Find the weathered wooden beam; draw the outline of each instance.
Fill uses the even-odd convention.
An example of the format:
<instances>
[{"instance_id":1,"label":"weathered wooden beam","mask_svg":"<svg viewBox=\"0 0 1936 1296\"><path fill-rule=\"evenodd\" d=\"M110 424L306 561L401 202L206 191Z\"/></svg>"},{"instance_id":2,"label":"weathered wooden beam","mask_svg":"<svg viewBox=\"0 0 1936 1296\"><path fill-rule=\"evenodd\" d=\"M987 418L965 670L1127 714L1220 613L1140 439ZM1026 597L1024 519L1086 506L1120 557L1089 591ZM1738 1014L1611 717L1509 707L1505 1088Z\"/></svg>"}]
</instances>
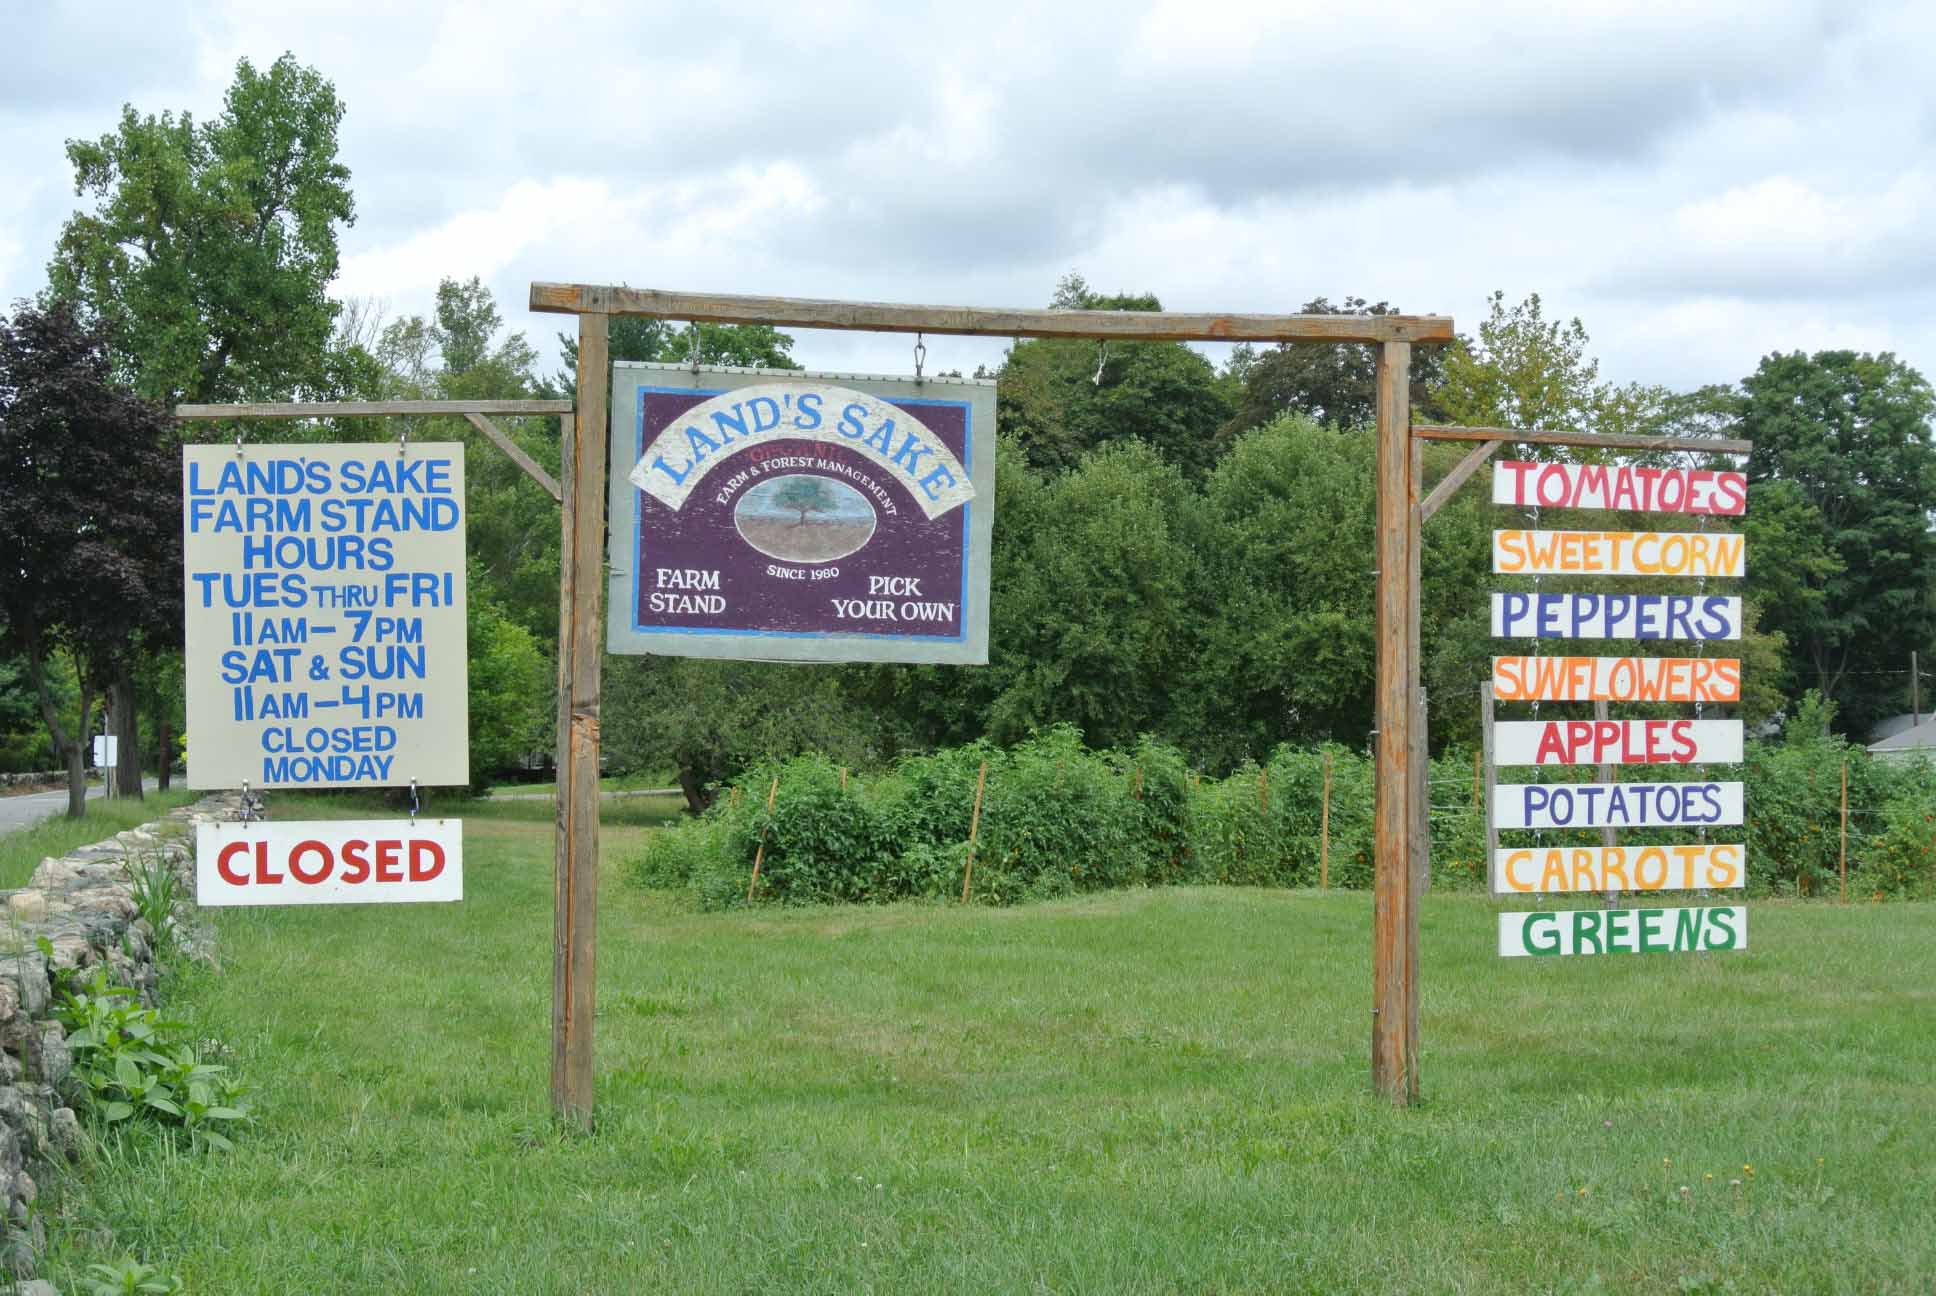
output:
<instances>
[{"instance_id":1,"label":"weathered wooden beam","mask_svg":"<svg viewBox=\"0 0 1936 1296\"><path fill-rule=\"evenodd\" d=\"M1410 627L1414 565L1411 548L1419 514L1412 489L1409 395L1410 345L1400 340L1383 343L1377 357L1376 561L1375 632L1378 654L1375 690L1375 755L1372 1082L1375 1091L1401 1107L1418 1098L1417 987L1418 911L1413 882L1416 780L1423 777L1413 758L1412 719L1419 673Z\"/></svg>"},{"instance_id":2,"label":"weathered wooden beam","mask_svg":"<svg viewBox=\"0 0 1936 1296\"><path fill-rule=\"evenodd\" d=\"M1106 338L1159 341L1287 341L1443 343L1453 340L1453 321L1443 316L1278 315L1088 310L1007 309L688 293L611 286L533 282L528 300L531 311L638 315L699 322L849 330L1019 337Z\"/></svg>"},{"instance_id":3,"label":"weathered wooden beam","mask_svg":"<svg viewBox=\"0 0 1936 1296\"><path fill-rule=\"evenodd\" d=\"M425 400L301 402L178 405L173 412L176 419L193 420L232 418L316 418L409 415L457 415L480 414L519 415L554 415L571 413L574 404L568 400Z\"/></svg>"},{"instance_id":4,"label":"weathered wooden beam","mask_svg":"<svg viewBox=\"0 0 1936 1296\"><path fill-rule=\"evenodd\" d=\"M466 412L465 416L471 424L488 438L530 477L549 493L555 501L562 503L563 496L560 483L538 464L504 432L481 413Z\"/></svg>"},{"instance_id":5,"label":"weathered wooden beam","mask_svg":"<svg viewBox=\"0 0 1936 1296\"><path fill-rule=\"evenodd\" d=\"M561 559L560 730L558 737L558 819L555 843L554 977L552 1095L557 1116L586 1130L591 1126L594 1092L595 941L598 873L601 638L600 634L609 363L608 317L601 314L580 315L576 414L564 453L565 494Z\"/></svg>"},{"instance_id":6,"label":"weathered wooden beam","mask_svg":"<svg viewBox=\"0 0 1936 1296\"><path fill-rule=\"evenodd\" d=\"M1742 439L1583 433L1577 432L1420 424L1411 429L1413 436L1428 440L1481 442L1501 441L1511 444L1557 445L1584 448L1684 451L1746 455L1752 453L1753 442Z\"/></svg>"},{"instance_id":7,"label":"weathered wooden beam","mask_svg":"<svg viewBox=\"0 0 1936 1296\"><path fill-rule=\"evenodd\" d=\"M1430 519L1493 454L1503 442L1494 440L1485 442L1467 454L1432 490L1420 506L1420 524Z\"/></svg>"}]
</instances>

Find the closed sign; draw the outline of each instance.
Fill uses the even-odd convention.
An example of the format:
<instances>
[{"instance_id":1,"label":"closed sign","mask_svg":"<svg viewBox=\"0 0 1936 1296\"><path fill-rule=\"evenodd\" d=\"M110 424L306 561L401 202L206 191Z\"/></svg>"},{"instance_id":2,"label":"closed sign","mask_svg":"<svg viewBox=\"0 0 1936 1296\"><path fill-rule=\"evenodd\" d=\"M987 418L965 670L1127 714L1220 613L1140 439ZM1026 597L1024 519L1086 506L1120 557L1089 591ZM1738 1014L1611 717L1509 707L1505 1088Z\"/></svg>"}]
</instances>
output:
<instances>
[{"instance_id":1,"label":"closed sign","mask_svg":"<svg viewBox=\"0 0 1936 1296\"><path fill-rule=\"evenodd\" d=\"M196 861L198 905L217 906L458 901L462 898L461 820L450 819L226 823L204 823L198 827Z\"/></svg>"}]
</instances>

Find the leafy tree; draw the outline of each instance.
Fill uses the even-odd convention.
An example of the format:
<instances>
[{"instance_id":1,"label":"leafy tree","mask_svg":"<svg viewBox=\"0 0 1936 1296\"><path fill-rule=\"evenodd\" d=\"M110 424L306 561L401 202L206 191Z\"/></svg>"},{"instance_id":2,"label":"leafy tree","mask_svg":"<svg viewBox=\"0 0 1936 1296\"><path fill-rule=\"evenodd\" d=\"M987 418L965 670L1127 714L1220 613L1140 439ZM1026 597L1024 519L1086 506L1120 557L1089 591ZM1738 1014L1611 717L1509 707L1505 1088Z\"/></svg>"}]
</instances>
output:
<instances>
[{"instance_id":1,"label":"leafy tree","mask_svg":"<svg viewBox=\"0 0 1936 1296\"><path fill-rule=\"evenodd\" d=\"M1288 342L1259 353L1247 345L1234 352L1230 369L1241 385L1235 413L1223 432L1228 439L1288 414L1347 430L1371 424L1376 412L1376 348L1369 345L1320 342ZM1443 416L1432 393L1440 379L1444 347L1414 347L1411 366L1411 405L1417 421L1436 422ZM1382 316L1403 313L1385 300L1374 304L1361 297L1348 296L1337 306L1321 295L1299 307L1302 314Z\"/></svg>"},{"instance_id":2,"label":"leafy tree","mask_svg":"<svg viewBox=\"0 0 1936 1296\"><path fill-rule=\"evenodd\" d=\"M508 616L497 604L473 588L467 604L469 740L473 787L482 788L493 774L513 767L528 753L550 747L554 680L548 658L532 635Z\"/></svg>"},{"instance_id":3,"label":"leafy tree","mask_svg":"<svg viewBox=\"0 0 1936 1296\"><path fill-rule=\"evenodd\" d=\"M691 360L696 331L700 364L794 370L802 368L790 355L795 339L768 325L729 325L706 323L682 326L670 321L633 316L615 316L608 321L608 348L610 359L667 363ZM575 395L578 345L577 334L561 332L557 335L565 361L548 386L548 391L568 397Z\"/></svg>"},{"instance_id":4,"label":"leafy tree","mask_svg":"<svg viewBox=\"0 0 1936 1296\"><path fill-rule=\"evenodd\" d=\"M1930 426L1936 398L1926 378L1894 356L1831 351L1769 355L1742 384L1741 432L1756 443L1750 462L1749 567L1751 585L1764 603L1768 624L1788 637L1791 670L1801 687L1816 687L1835 703L1853 733L1862 733L1898 706L1899 677L1910 649L1927 647L1936 631L1929 576L1936 559L1929 518L1936 507L1936 450Z\"/></svg>"},{"instance_id":5,"label":"leafy tree","mask_svg":"<svg viewBox=\"0 0 1936 1296\"><path fill-rule=\"evenodd\" d=\"M1634 384L1619 386L1599 380L1599 362L1587 354L1588 335L1580 320L1548 320L1538 293L1509 308L1501 291L1488 298L1489 318L1479 326L1477 342L1462 338L1446 347L1440 374L1429 395L1449 421L1460 425L1623 433L1656 430L1667 395L1664 389Z\"/></svg>"},{"instance_id":6,"label":"leafy tree","mask_svg":"<svg viewBox=\"0 0 1936 1296\"><path fill-rule=\"evenodd\" d=\"M179 470L174 429L165 412L114 381L103 330L83 328L72 305L59 303L44 309L23 304L0 328L0 549L11 569L0 585L0 615L10 650L19 653L54 745L68 766L71 816L84 813L83 755L92 698L104 683L131 700L134 663L149 646L178 639L182 618ZM80 665L80 726L64 724L56 684L47 676L50 657L64 646ZM128 705L118 726L126 763L139 770L133 708Z\"/></svg>"},{"instance_id":7,"label":"leafy tree","mask_svg":"<svg viewBox=\"0 0 1936 1296\"><path fill-rule=\"evenodd\" d=\"M1205 357L1181 343L1028 339L1011 348L999 373L998 423L1015 438L1032 465L1051 472L1072 469L1086 452L1108 443L1138 439L1193 478L1205 473L1216 456L1215 433L1231 417L1230 395ZM1051 308L1156 311L1162 308L1154 294L1104 296L1093 292L1078 274L1059 283Z\"/></svg>"},{"instance_id":8,"label":"leafy tree","mask_svg":"<svg viewBox=\"0 0 1936 1296\"><path fill-rule=\"evenodd\" d=\"M354 221L348 170L337 159L337 132L344 110L329 82L285 54L263 73L242 59L218 117L198 126L187 113L142 116L125 106L118 129L95 140L68 141L77 193L97 199L95 211L75 214L63 228L49 273L55 296L76 298L104 326L118 369L140 394L165 403L279 397L323 382L323 358L338 307L324 293L338 266L337 226Z\"/></svg>"}]
</instances>

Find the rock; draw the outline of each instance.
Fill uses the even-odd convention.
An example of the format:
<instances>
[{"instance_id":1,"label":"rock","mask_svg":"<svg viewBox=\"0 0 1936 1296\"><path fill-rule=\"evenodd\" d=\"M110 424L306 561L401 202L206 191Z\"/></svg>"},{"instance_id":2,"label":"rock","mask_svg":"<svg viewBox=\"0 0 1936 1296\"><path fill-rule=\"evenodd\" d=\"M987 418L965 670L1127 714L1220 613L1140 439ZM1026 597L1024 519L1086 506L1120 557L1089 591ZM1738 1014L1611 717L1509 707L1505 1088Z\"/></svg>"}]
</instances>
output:
<instances>
[{"instance_id":1,"label":"rock","mask_svg":"<svg viewBox=\"0 0 1936 1296\"><path fill-rule=\"evenodd\" d=\"M50 1002L51 994L46 962L36 951L0 960L0 980L8 981L17 992L19 1014L29 1017L38 1017L44 1014Z\"/></svg>"},{"instance_id":2,"label":"rock","mask_svg":"<svg viewBox=\"0 0 1936 1296\"><path fill-rule=\"evenodd\" d=\"M42 891L30 888L13 892L7 896L7 906L11 919L23 923L31 923L41 921L46 917L48 909L47 895Z\"/></svg>"},{"instance_id":3,"label":"rock","mask_svg":"<svg viewBox=\"0 0 1936 1296\"><path fill-rule=\"evenodd\" d=\"M16 1198L31 1204L37 1199L38 1192L36 1183L24 1170L15 1174L13 1178L13 1193Z\"/></svg>"},{"instance_id":4,"label":"rock","mask_svg":"<svg viewBox=\"0 0 1936 1296\"><path fill-rule=\"evenodd\" d=\"M17 986L9 982L0 981L0 1023L15 1017L20 1005L20 996Z\"/></svg>"},{"instance_id":5,"label":"rock","mask_svg":"<svg viewBox=\"0 0 1936 1296\"><path fill-rule=\"evenodd\" d=\"M58 1289L49 1281L42 1279L32 1279L20 1283L15 1287L16 1296L60 1296Z\"/></svg>"},{"instance_id":6,"label":"rock","mask_svg":"<svg viewBox=\"0 0 1936 1296\"><path fill-rule=\"evenodd\" d=\"M54 1109L49 1124L49 1135L51 1142L70 1158L77 1156L81 1148L81 1130L76 1113L70 1108L62 1106Z\"/></svg>"},{"instance_id":7,"label":"rock","mask_svg":"<svg viewBox=\"0 0 1936 1296\"><path fill-rule=\"evenodd\" d=\"M65 1042L65 1031L57 1022L48 1022L41 1025L38 1042L37 1073L42 1082L54 1087L61 1085L71 1072L73 1063L72 1054Z\"/></svg>"}]
</instances>

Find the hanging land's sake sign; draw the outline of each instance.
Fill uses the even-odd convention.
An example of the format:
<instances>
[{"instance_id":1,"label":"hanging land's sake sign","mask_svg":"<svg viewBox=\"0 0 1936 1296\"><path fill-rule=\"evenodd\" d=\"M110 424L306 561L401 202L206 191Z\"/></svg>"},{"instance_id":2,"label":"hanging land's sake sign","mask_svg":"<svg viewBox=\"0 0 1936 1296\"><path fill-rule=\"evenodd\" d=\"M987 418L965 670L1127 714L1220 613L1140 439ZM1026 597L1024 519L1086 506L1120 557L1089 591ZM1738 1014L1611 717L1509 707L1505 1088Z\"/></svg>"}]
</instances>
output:
<instances>
[{"instance_id":1,"label":"hanging land's sake sign","mask_svg":"<svg viewBox=\"0 0 1936 1296\"><path fill-rule=\"evenodd\" d=\"M1744 472L1626 465L1589 465L1542 462L1503 461L1496 464L1493 479L1493 502L1500 505L1578 509L1600 509L1698 515L1741 516L1745 511L1747 484Z\"/></svg>"},{"instance_id":2,"label":"hanging land's sake sign","mask_svg":"<svg viewBox=\"0 0 1936 1296\"><path fill-rule=\"evenodd\" d=\"M1602 846L1551 846L1499 849L1494 852L1494 892L1505 894L1540 894L1585 892L1655 892L1665 890L1734 889L1745 885L1744 844L1698 842L1674 845Z\"/></svg>"},{"instance_id":3,"label":"hanging land's sake sign","mask_svg":"<svg viewBox=\"0 0 1936 1296\"><path fill-rule=\"evenodd\" d=\"M1650 720L1551 720L1495 723L1494 730L1494 763L1499 766L1670 764L1738 764L1743 758L1742 724L1736 720L1654 719Z\"/></svg>"},{"instance_id":4,"label":"hanging land's sake sign","mask_svg":"<svg viewBox=\"0 0 1936 1296\"><path fill-rule=\"evenodd\" d=\"M1493 531L1493 573L1521 575L1553 574L1703 577L1743 577L1745 538L1739 534L1696 532L1559 531L1512 529Z\"/></svg>"},{"instance_id":5,"label":"hanging land's sake sign","mask_svg":"<svg viewBox=\"0 0 1936 1296\"><path fill-rule=\"evenodd\" d=\"M1526 638L1666 640L1738 640L1741 632L1742 601L1739 597L1674 594L1618 594L1495 592L1491 594L1491 634L1498 638Z\"/></svg>"},{"instance_id":6,"label":"hanging land's sake sign","mask_svg":"<svg viewBox=\"0 0 1936 1296\"><path fill-rule=\"evenodd\" d=\"M981 664L987 661L988 570L993 507L995 386L986 380L906 379L623 363L613 366L610 651L723 658Z\"/></svg>"},{"instance_id":7,"label":"hanging land's sake sign","mask_svg":"<svg viewBox=\"0 0 1936 1296\"><path fill-rule=\"evenodd\" d=\"M183 479L188 784L191 788L457 785L469 782L464 463L461 442L184 446Z\"/></svg>"},{"instance_id":8,"label":"hanging land's sake sign","mask_svg":"<svg viewBox=\"0 0 1936 1296\"><path fill-rule=\"evenodd\" d=\"M1700 827L1739 825L1744 822L1744 783L1737 781L1657 783L1553 784L1531 783L1499 784L1496 789L1493 824L1500 829L1639 828L1674 826Z\"/></svg>"},{"instance_id":9,"label":"hanging land's sake sign","mask_svg":"<svg viewBox=\"0 0 1936 1296\"><path fill-rule=\"evenodd\" d=\"M1747 913L1742 905L1704 907L1514 912L1498 914L1498 954L1503 957L1550 956L1617 953L1736 951L1747 949Z\"/></svg>"},{"instance_id":10,"label":"hanging land's sake sign","mask_svg":"<svg viewBox=\"0 0 1936 1296\"><path fill-rule=\"evenodd\" d=\"M1738 702L1740 694L1740 661L1730 658L1595 657L1562 656L1501 656L1493 658L1493 687L1498 701L1711 702Z\"/></svg>"}]
</instances>

